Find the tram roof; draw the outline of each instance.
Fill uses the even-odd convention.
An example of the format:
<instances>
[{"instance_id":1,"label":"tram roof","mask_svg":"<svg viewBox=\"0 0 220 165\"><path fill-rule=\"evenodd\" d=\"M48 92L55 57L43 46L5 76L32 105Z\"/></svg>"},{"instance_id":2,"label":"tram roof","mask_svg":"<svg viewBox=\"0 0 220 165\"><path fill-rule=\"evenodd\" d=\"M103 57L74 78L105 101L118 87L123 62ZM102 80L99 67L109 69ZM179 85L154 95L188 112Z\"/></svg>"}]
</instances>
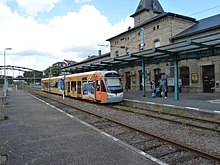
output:
<instances>
[{"instance_id":1,"label":"tram roof","mask_svg":"<svg viewBox=\"0 0 220 165\"><path fill-rule=\"evenodd\" d=\"M130 66L137 66L141 65L143 59L145 62L145 64L156 64L164 62L168 62L179 61L189 59L199 59L203 57L215 56L220 55L220 32L216 32L211 34L199 37L188 39L183 41L170 44L137 52L104 60L100 62L98 62L91 64L86 64L79 67L72 68L73 73L74 72L84 72L90 70L112 69L116 69L123 68Z\"/></svg>"}]
</instances>

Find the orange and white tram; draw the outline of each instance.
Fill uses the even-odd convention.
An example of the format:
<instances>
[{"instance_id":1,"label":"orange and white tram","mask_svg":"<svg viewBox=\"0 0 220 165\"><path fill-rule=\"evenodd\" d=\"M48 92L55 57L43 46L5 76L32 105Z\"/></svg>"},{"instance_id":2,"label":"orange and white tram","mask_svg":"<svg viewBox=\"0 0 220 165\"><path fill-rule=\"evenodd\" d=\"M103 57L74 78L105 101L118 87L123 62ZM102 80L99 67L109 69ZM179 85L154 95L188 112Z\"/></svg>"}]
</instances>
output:
<instances>
[{"instance_id":1,"label":"orange and white tram","mask_svg":"<svg viewBox=\"0 0 220 165\"><path fill-rule=\"evenodd\" d=\"M47 78L45 78L41 80L42 88L43 91L72 97L77 98L88 100L100 103L108 103L121 102L123 99L123 88L121 84L121 80L119 74L115 71L92 71L90 72L80 73L62 76Z\"/></svg>"}]
</instances>

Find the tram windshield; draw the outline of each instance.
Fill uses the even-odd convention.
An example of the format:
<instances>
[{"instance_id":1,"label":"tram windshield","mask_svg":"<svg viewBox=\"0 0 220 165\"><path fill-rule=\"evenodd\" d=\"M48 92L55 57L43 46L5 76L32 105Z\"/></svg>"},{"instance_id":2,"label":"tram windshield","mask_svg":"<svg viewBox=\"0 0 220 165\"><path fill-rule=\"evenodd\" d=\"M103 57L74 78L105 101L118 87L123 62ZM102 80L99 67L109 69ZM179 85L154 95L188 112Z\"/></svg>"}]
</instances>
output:
<instances>
[{"instance_id":1,"label":"tram windshield","mask_svg":"<svg viewBox=\"0 0 220 165\"><path fill-rule=\"evenodd\" d=\"M118 78L106 78L106 80L105 78L106 82L108 93L119 93L123 92L122 85L121 84L121 80Z\"/></svg>"}]
</instances>

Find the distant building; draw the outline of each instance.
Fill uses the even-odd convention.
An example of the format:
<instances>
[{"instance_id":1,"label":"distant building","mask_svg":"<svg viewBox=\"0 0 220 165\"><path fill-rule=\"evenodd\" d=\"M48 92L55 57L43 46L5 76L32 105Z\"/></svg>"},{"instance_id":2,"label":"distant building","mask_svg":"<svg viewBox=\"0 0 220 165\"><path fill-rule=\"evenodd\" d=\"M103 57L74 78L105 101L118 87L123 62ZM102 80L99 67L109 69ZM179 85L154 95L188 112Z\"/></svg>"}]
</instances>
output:
<instances>
[{"instance_id":1,"label":"distant building","mask_svg":"<svg viewBox=\"0 0 220 165\"><path fill-rule=\"evenodd\" d=\"M65 59L61 62L57 62L52 65L53 67L56 66L64 67L70 65L71 65L77 62L71 60L67 60Z\"/></svg>"},{"instance_id":2,"label":"distant building","mask_svg":"<svg viewBox=\"0 0 220 165\"><path fill-rule=\"evenodd\" d=\"M138 52L171 44L206 35L218 33L220 32L220 14L200 20L197 20L193 18L170 12L165 12L158 0L140 0L140 1L135 11L131 16L134 20L134 27L128 29L122 33L121 33L106 40L110 42L110 53L90 59L62 68L62 72L65 71L81 72L88 71L92 65L104 60L107 58L112 59ZM201 57L193 59L186 59L179 61L178 71L181 84L182 92L220 92L220 56L212 56L211 53L209 57ZM163 78L174 79L174 68L172 62L165 62L161 61L160 63L154 64L149 63L145 69L147 82L146 88L150 92L150 81L153 80L156 82ZM122 78L123 84L128 83L129 89L134 90L142 90L142 68L140 65L130 66L128 65L124 68L120 68L118 69ZM169 85L169 90L172 91L173 87Z\"/></svg>"},{"instance_id":3,"label":"distant building","mask_svg":"<svg viewBox=\"0 0 220 165\"><path fill-rule=\"evenodd\" d=\"M129 53L131 54L139 51L162 46L185 40L218 32L220 32L220 14L197 21L196 19L174 13L164 11L158 0L141 0L134 14L130 16L134 18L134 28L131 28L124 32L108 39L111 46L111 58L122 56ZM181 80L181 84L182 92L220 92L219 84L220 78L220 59L219 55L214 57L203 58L191 60L184 60L179 62L179 77ZM163 77L172 79L174 76L174 71L172 63L164 63L162 62L158 64L149 64L146 69L147 89L150 90L150 80L159 81ZM131 90L142 90L142 70L141 66L129 67L119 70L123 80L128 83ZM141 36L141 27L143 30L144 36L142 40ZM172 87L168 88L173 91ZM121 49L123 47L126 49Z\"/></svg>"},{"instance_id":4,"label":"distant building","mask_svg":"<svg viewBox=\"0 0 220 165\"><path fill-rule=\"evenodd\" d=\"M64 62L57 62L53 64L52 67L58 66L63 67L68 65Z\"/></svg>"},{"instance_id":5,"label":"distant building","mask_svg":"<svg viewBox=\"0 0 220 165\"><path fill-rule=\"evenodd\" d=\"M63 59L65 60L63 62L67 64L65 66L71 65L77 62L70 60Z\"/></svg>"}]
</instances>

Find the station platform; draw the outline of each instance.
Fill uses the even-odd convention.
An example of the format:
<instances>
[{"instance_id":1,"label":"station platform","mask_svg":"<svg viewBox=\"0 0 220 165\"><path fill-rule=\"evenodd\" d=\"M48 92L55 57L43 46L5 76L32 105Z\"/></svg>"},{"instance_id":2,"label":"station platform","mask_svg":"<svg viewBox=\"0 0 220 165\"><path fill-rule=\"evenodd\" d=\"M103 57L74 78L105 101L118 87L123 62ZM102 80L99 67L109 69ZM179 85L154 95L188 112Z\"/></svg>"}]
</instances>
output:
<instances>
[{"instance_id":1,"label":"station platform","mask_svg":"<svg viewBox=\"0 0 220 165\"><path fill-rule=\"evenodd\" d=\"M0 121L0 164L49 164L53 165L60 164L91 165L145 165L164 164L145 155L138 150L124 143L119 140L105 134L89 125L58 109L47 104L25 92L20 90L21 91L11 91L7 97L7 104L3 111L10 118L7 120Z\"/></svg>"},{"instance_id":2,"label":"station platform","mask_svg":"<svg viewBox=\"0 0 220 165\"><path fill-rule=\"evenodd\" d=\"M159 105L162 107L173 107L191 110L208 112L213 113L219 114L220 112L220 93L180 93L179 97L179 101L174 98L174 93L168 93L168 97L167 98L161 97L152 98L150 93L146 93L146 97L142 97L142 91L130 91L126 92L125 90L124 95L124 100L136 102L142 102L144 103L153 105L154 104Z\"/></svg>"}]
</instances>

